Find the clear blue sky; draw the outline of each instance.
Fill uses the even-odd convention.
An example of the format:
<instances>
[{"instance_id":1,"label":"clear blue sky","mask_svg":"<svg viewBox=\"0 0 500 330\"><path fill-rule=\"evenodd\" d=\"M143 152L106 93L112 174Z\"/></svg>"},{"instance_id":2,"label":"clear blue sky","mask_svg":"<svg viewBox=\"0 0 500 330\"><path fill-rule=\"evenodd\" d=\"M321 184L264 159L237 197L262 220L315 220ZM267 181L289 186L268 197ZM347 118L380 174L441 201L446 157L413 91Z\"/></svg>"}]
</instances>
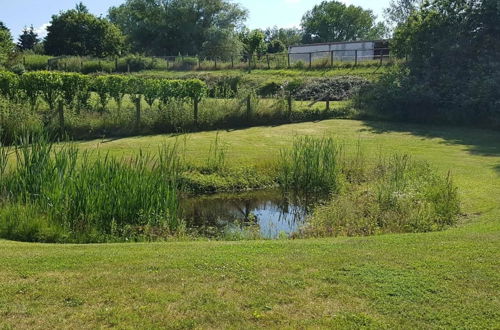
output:
<instances>
[{"instance_id":1,"label":"clear blue sky","mask_svg":"<svg viewBox=\"0 0 500 330\"><path fill-rule=\"evenodd\" d=\"M64 10L74 8L76 3L80 0L0 0L0 21L3 21L12 32L15 40L21 32L24 26L28 26L33 25L36 29L40 29L50 21L52 15ZM231 0L241 4L249 10L249 18L246 23L251 28L264 28L272 26L287 27L298 26L304 13L315 5L321 2L321 0ZM109 7L118 5L125 2L125 0L83 0L82 2L89 8L91 12L97 15L106 15ZM388 6L389 0L342 0L346 3L358 5L373 10L381 19L383 9Z\"/></svg>"}]
</instances>

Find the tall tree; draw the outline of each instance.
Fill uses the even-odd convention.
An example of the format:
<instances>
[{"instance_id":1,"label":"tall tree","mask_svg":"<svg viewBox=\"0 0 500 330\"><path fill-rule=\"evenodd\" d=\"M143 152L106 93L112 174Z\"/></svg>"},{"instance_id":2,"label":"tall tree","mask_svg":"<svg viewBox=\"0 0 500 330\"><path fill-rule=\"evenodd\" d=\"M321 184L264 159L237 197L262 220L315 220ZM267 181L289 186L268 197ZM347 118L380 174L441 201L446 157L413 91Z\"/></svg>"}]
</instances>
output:
<instances>
[{"instance_id":1,"label":"tall tree","mask_svg":"<svg viewBox=\"0 0 500 330\"><path fill-rule=\"evenodd\" d=\"M266 42L270 43L275 40L279 40L286 48L290 46L298 44L302 41L303 37L303 31L297 28L279 28L275 26L274 27L265 29L265 33L266 37Z\"/></svg>"},{"instance_id":2,"label":"tall tree","mask_svg":"<svg viewBox=\"0 0 500 330\"><path fill-rule=\"evenodd\" d=\"M124 47L124 37L120 30L106 19L97 17L89 13L86 7L81 2L74 10L69 10L53 16L50 25L47 29L48 33L45 42L45 50L48 54L57 56L64 55L73 55L102 57L120 54Z\"/></svg>"},{"instance_id":3,"label":"tall tree","mask_svg":"<svg viewBox=\"0 0 500 330\"><path fill-rule=\"evenodd\" d=\"M302 27L304 31L303 43L331 42L352 41L366 39L379 39L385 36L387 30L384 24L376 22L376 17L371 10L366 10L361 7L352 5L348 6L341 2L337 1L324 1L305 14L302 19Z\"/></svg>"},{"instance_id":4,"label":"tall tree","mask_svg":"<svg viewBox=\"0 0 500 330\"><path fill-rule=\"evenodd\" d=\"M246 58L252 58L254 55L259 56L263 55L266 51L265 35L264 32L258 29L252 30L245 29L240 32L240 39L243 44L244 54Z\"/></svg>"},{"instance_id":5,"label":"tall tree","mask_svg":"<svg viewBox=\"0 0 500 330\"><path fill-rule=\"evenodd\" d=\"M391 0L389 7L384 10L384 14L389 24L393 27L395 27L406 22L409 18L422 4L424 0Z\"/></svg>"},{"instance_id":6,"label":"tall tree","mask_svg":"<svg viewBox=\"0 0 500 330\"><path fill-rule=\"evenodd\" d=\"M13 50L13 43L11 34L8 28L0 21L0 67L3 66L6 62L10 54Z\"/></svg>"},{"instance_id":7,"label":"tall tree","mask_svg":"<svg viewBox=\"0 0 500 330\"><path fill-rule=\"evenodd\" d=\"M406 22L398 26L393 39L392 46L395 55L409 58L400 72L382 78L378 90L372 94L373 108L397 118L431 122L441 122L483 125L500 127L500 2L496 0L429 0L418 10L413 13Z\"/></svg>"},{"instance_id":8,"label":"tall tree","mask_svg":"<svg viewBox=\"0 0 500 330\"><path fill-rule=\"evenodd\" d=\"M117 7L112 7L109 11L109 18L123 30L135 51L143 52L155 55L198 54L203 50L203 44L214 36L214 29L232 31L241 27L244 20L247 16L247 11L239 5L226 0L128 0L123 4Z\"/></svg>"},{"instance_id":9,"label":"tall tree","mask_svg":"<svg viewBox=\"0 0 500 330\"><path fill-rule=\"evenodd\" d=\"M202 47L201 54L210 58L218 58L224 60L228 60L236 56L240 55L242 50L242 43L239 39L237 34L231 29L224 29L212 28L207 31L206 36L206 40L203 42Z\"/></svg>"},{"instance_id":10,"label":"tall tree","mask_svg":"<svg viewBox=\"0 0 500 330\"><path fill-rule=\"evenodd\" d=\"M30 28L24 28L22 34L19 36L17 45L19 49L23 51L28 50L33 50L36 45L40 42L38 35L34 30L33 26L31 24Z\"/></svg>"}]
</instances>

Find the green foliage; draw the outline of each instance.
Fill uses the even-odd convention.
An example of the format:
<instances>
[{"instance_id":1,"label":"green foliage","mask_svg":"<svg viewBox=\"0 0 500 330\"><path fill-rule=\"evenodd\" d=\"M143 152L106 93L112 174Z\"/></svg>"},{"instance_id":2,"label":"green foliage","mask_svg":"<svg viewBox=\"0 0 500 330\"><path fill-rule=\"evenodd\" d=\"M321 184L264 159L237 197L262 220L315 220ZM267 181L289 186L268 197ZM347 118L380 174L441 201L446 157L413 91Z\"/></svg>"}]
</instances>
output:
<instances>
[{"instance_id":1,"label":"green foliage","mask_svg":"<svg viewBox=\"0 0 500 330\"><path fill-rule=\"evenodd\" d=\"M17 98L13 101L8 101L0 97L0 146L2 143L9 145L16 141L17 137L28 132L35 134L40 132L44 129L44 124L40 115L34 112L23 103L18 103ZM5 150L0 147L0 153Z\"/></svg>"},{"instance_id":2,"label":"green foliage","mask_svg":"<svg viewBox=\"0 0 500 330\"><path fill-rule=\"evenodd\" d=\"M14 48L14 45L12 41L12 36L9 30L4 26L2 22L0 22L0 69L5 65L8 59Z\"/></svg>"},{"instance_id":3,"label":"green foliage","mask_svg":"<svg viewBox=\"0 0 500 330\"><path fill-rule=\"evenodd\" d=\"M9 216L21 220L17 224L1 221L0 233L4 238L40 239L40 231L47 227L62 229L65 235L47 236L45 241L63 242L67 241L88 242L103 241L109 238L128 238L142 231L145 226L154 227L157 233L168 235L178 229L182 225L177 216L176 179L179 167L175 146L162 148L155 157L141 153L135 157L126 161L121 161L108 156L91 161L88 154L80 154L76 148L70 145L55 148L43 138L31 137L22 141L15 150L17 160L13 168L0 182L0 192L9 192L0 196L2 202L8 201L14 206L8 209ZM6 216L2 210L0 221ZM27 219L27 213L34 218Z\"/></svg>"},{"instance_id":4,"label":"green foliage","mask_svg":"<svg viewBox=\"0 0 500 330\"><path fill-rule=\"evenodd\" d=\"M206 40L203 42L201 55L207 57L212 58L216 58L222 61L230 61L232 57L237 57L241 54L242 48L242 44L237 35L232 29L226 29L212 28L207 31Z\"/></svg>"},{"instance_id":5,"label":"green foliage","mask_svg":"<svg viewBox=\"0 0 500 330\"><path fill-rule=\"evenodd\" d=\"M151 109L156 100L158 100L160 97L162 82L158 79L146 79L142 82L144 82L143 88L143 93L145 101L146 101Z\"/></svg>"},{"instance_id":6,"label":"green foliage","mask_svg":"<svg viewBox=\"0 0 500 330\"><path fill-rule=\"evenodd\" d=\"M319 139L307 137L302 137L295 140L291 149L282 150L278 168L279 168L279 181L281 186L284 191L290 191L298 193L303 193L307 195L313 193L337 193L341 191L345 180L342 170L343 160L343 153L342 146L337 143L331 138L323 139Z\"/></svg>"},{"instance_id":7,"label":"green foliage","mask_svg":"<svg viewBox=\"0 0 500 330\"><path fill-rule=\"evenodd\" d=\"M180 93L184 93L185 97L187 97L193 100L193 102L201 102L201 101L206 94L207 93L206 84L200 80L198 79L191 79L183 81L182 85L182 92Z\"/></svg>"},{"instance_id":8,"label":"green foliage","mask_svg":"<svg viewBox=\"0 0 500 330\"><path fill-rule=\"evenodd\" d=\"M303 42L308 43L335 42L348 41L381 39L386 33L386 29L383 23L376 23L376 17L371 10L366 10L361 7L350 5L349 6L339 1L323 1L302 17L302 27L304 31L304 35Z\"/></svg>"},{"instance_id":9,"label":"green foliage","mask_svg":"<svg viewBox=\"0 0 500 330\"><path fill-rule=\"evenodd\" d=\"M97 76L92 79L91 90L97 94L99 98L99 102L101 106L101 112L104 112L109 101L110 95L109 87L108 83L108 79L106 75L101 75L103 76Z\"/></svg>"},{"instance_id":10,"label":"green foliage","mask_svg":"<svg viewBox=\"0 0 500 330\"><path fill-rule=\"evenodd\" d=\"M122 106L123 97L124 97L127 91L128 82L128 78L124 76L116 75L106 75L106 87L108 91L110 97L114 99L114 100L118 106L118 110L120 111Z\"/></svg>"},{"instance_id":11,"label":"green foliage","mask_svg":"<svg viewBox=\"0 0 500 330\"><path fill-rule=\"evenodd\" d=\"M495 128L500 126L499 100L500 96L500 63L498 55L500 51L500 9L497 1L460 1L436 0L426 4L412 14L408 21L397 28L393 43L394 53L401 57L409 57L403 68L397 68L378 83L362 93L359 102L363 110L368 113L401 120L487 126Z\"/></svg>"},{"instance_id":12,"label":"green foliage","mask_svg":"<svg viewBox=\"0 0 500 330\"><path fill-rule=\"evenodd\" d=\"M51 57L46 55L28 54L30 53L26 54L23 54L24 62L25 67L27 71L33 71L46 70L47 68L48 61Z\"/></svg>"},{"instance_id":13,"label":"green foliage","mask_svg":"<svg viewBox=\"0 0 500 330\"><path fill-rule=\"evenodd\" d=\"M46 71L42 71L38 72L30 72L21 76L21 85L29 99L33 107L36 103L36 98L40 95L49 107L49 110L55 110L56 103L63 94L63 84L62 75L58 73Z\"/></svg>"},{"instance_id":14,"label":"green foliage","mask_svg":"<svg viewBox=\"0 0 500 330\"><path fill-rule=\"evenodd\" d=\"M32 27L31 25L29 29L25 27L22 33L19 37L17 46L21 51L32 50L35 48L35 47L40 41L37 34L34 30L33 26Z\"/></svg>"},{"instance_id":15,"label":"green foliage","mask_svg":"<svg viewBox=\"0 0 500 330\"><path fill-rule=\"evenodd\" d=\"M105 19L97 17L89 13L83 5L78 8L66 11L53 16L49 26L47 29L48 33L44 44L46 53L55 56L68 55L91 56L101 57L119 55L124 48L124 38L120 30L114 25Z\"/></svg>"},{"instance_id":16,"label":"green foliage","mask_svg":"<svg viewBox=\"0 0 500 330\"><path fill-rule=\"evenodd\" d=\"M88 94L89 82L89 78L84 75L76 73L66 73L61 75L62 83L63 99L65 104L68 108L72 108L75 104L75 102L78 103L79 107L85 105L86 103L85 99Z\"/></svg>"},{"instance_id":17,"label":"green foliage","mask_svg":"<svg viewBox=\"0 0 500 330\"><path fill-rule=\"evenodd\" d=\"M260 56L265 53L266 49L265 40L265 36L264 32L258 29L250 31L251 30L245 30L240 33L240 39L243 44L244 52L246 57L251 59L255 56Z\"/></svg>"},{"instance_id":18,"label":"green foliage","mask_svg":"<svg viewBox=\"0 0 500 330\"><path fill-rule=\"evenodd\" d=\"M13 73L5 71L0 71L0 95L1 95L6 98L10 99L14 99L16 98L16 94L18 90L19 84L19 76Z\"/></svg>"},{"instance_id":19,"label":"green foliage","mask_svg":"<svg viewBox=\"0 0 500 330\"><path fill-rule=\"evenodd\" d=\"M317 209L309 224L304 231L305 236L362 236L389 233L424 232L441 230L455 224L460 213L460 203L457 190L451 179L450 175L444 177L437 175L427 163L414 161L407 155L395 155L383 161L371 170L369 182L359 187L353 187L344 193L334 197L330 203Z\"/></svg>"},{"instance_id":20,"label":"green foliage","mask_svg":"<svg viewBox=\"0 0 500 330\"><path fill-rule=\"evenodd\" d=\"M276 27L269 28L265 30L266 40L270 44L274 41L278 40L284 45L285 49L290 46L300 44L303 38L303 33L301 29L295 28L280 28Z\"/></svg>"},{"instance_id":21,"label":"green foliage","mask_svg":"<svg viewBox=\"0 0 500 330\"><path fill-rule=\"evenodd\" d=\"M117 7L112 7L109 11L109 16L112 22L118 25L131 42L133 51L161 56L177 54L199 54L203 49L203 43L208 40L206 36L215 31L231 31L243 21L247 13L240 5L224 0L203 1L187 0L159 1L139 0L128 0L123 4Z\"/></svg>"},{"instance_id":22,"label":"green foliage","mask_svg":"<svg viewBox=\"0 0 500 330\"><path fill-rule=\"evenodd\" d=\"M286 47L282 41L278 40L273 40L268 44L267 49L267 53L273 54L276 53L281 53L285 52L286 48Z\"/></svg>"}]
</instances>

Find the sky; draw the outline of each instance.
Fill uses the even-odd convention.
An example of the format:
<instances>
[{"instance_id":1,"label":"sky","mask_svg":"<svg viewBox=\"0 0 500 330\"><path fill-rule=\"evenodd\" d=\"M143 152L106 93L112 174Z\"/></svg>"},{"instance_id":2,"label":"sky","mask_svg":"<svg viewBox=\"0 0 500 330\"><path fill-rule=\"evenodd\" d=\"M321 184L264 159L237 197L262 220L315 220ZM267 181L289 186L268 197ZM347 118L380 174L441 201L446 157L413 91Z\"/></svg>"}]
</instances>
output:
<instances>
[{"instance_id":1,"label":"sky","mask_svg":"<svg viewBox=\"0 0 500 330\"><path fill-rule=\"evenodd\" d=\"M74 8L76 4L80 0L0 0L0 19L11 31L16 41L25 26L33 25L39 34L44 36L44 30L50 21L52 15L59 13L61 11ZM246 23L250 29L259 28L264 29L271 26L286 27L299 27L302 16L305 12L321 2L321 0L230 0L240 4L249 10L249 17ZM109 7L119 5L125 2L125 0L82 0L92 13L98 15L106 15ZM388 6L389 0L340 0L348 4L353 4L368 9L372 9L375 14L380 18L382 18L383 9Z\"/></svg>"}]
</instances>

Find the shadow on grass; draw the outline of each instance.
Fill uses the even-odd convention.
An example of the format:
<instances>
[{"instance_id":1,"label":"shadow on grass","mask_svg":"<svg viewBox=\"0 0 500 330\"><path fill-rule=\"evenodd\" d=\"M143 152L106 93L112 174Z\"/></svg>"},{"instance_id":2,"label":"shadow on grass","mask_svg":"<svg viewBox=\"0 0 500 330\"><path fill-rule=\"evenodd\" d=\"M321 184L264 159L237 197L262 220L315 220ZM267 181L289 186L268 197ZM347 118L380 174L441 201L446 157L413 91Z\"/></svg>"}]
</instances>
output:
<instances>
[{"instance_id":1,"label":"shadow on grass","mask_svg":"<svg viewBox=\"0 0 500 330\"><path fill-rule=\"evenodd\" d=\"M470 153L483 156L496 157L500 157L500 132L492 130L461 127L416 124L393 122L369 121L363 121L368 128L362 130L376 134L380 134L392 132L406 132L416 136L420 136L426 138L440 138L444 140L440 143L451 145L460 145L465 146ZM492 168L500 173L500 163Z\"/></svg>"}]
</instances>

